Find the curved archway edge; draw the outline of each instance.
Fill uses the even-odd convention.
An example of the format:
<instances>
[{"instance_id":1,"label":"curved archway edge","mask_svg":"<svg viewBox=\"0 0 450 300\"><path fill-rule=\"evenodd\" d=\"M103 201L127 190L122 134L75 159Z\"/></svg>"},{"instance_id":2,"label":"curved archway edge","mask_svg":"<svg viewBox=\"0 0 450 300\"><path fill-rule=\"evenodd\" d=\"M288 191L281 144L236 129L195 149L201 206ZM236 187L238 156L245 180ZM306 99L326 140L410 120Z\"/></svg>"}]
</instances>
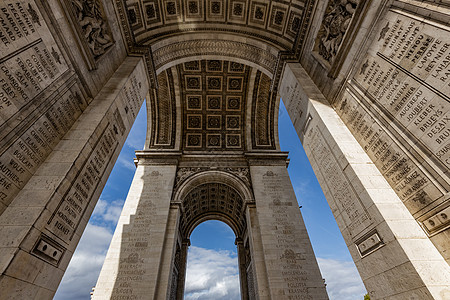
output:
<instances>
[{"instance_id":1,"label":"curved archway edge","mask_svg":"<svg viewBox=\"0 0 450 300\"><path fill-rule=\"evenodd\" d=\"M6 27L0 56L2 89L0 108L0 286L3 296L15 299L51 299L74 251L144 98L156 89L154 74L157 69L195 57L221 57L223 51L229 59L238 59L260 67L255 73L274 74L273 79L281 78L278 91L283 98L293 123L322 186L353 258L374 298L404 298L439 299L450 293L450 259L447 249L450 226L448 162L448 77L445 72L450 48L447 4L415 1L331 1L317 5L317 1L281 3L246 1L194 1L190 13L184 0L97 1L96 20L79 18L91 15L88 2L60 1L23 0L0 3L2 13L21 26L13 31ZM179 274L171 269L180 242L175 234L176 224L181 213L179 203L171 202L177 170L185 166L185 157L198 159L198 153L163 141L148 152L150 157L137 159L137 173L110 252L104 274L99 281L94 297L116 293L117 298L137 298L143 295L165 300L176 285L166 286ZM283 159L277 159L277 146L263 129L274 128L277 118L267 118L274 102L261 101L254 117L262 126L247 126L249 142L257 146L229 152L240 157L251 174L250 182L255 201L248 204L250 264L242 272L259 284L253 288L254 294L277 298L292 290L314 299L323 289L320 273L314 273L314 284L301 277L286 276L295 272L284 260L295 264L314 262L314 256L302 257L306 244L285 242L308 234L292 219L299 219L291 189L278 179L289 183ZM231 168L220 154L204 166L212 170L220 162ZM181 31L195 32L196 23L203 27L191 42ZM168 125L158 120L155 125L176 128L182 124L181 118ZM420 109L433 109L425 104L439 107L432 116L419 113ZM441 124L439 129L421 127L422 121ZM169 113L180 101L162 105ZM156 133L170 141L172 130ZM193 127L204 120L192 113ZM238 139L227 132L232 148ZM397 95L398 104L386 100L388 96ZM408 270L408 285L403 284L406 266ZM239 37L235 26L245 27ZM396 36L410 36L414 43ZM138 44L139 36L150 44ZM200 40L205 31L209 40ZM199 3L217 3L199 7ZM186 16L197 11L200 16ZM251 139L259 134L260 141Z\"/></svg>"}]
</instances>

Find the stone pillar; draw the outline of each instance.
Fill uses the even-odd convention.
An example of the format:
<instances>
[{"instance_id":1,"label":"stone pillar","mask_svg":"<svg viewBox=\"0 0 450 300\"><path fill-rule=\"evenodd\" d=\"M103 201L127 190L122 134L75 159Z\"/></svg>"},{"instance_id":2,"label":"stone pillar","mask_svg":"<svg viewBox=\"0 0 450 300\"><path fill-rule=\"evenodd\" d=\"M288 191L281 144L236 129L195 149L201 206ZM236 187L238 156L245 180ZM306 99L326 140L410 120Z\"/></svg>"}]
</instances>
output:
<instances>
[{"instance_id":1,"label":"stone pillar","mask_svg":"<svg viewBox=\"0 0 450 300\"><path fill-rule=\"evenodd\" d=\"M247 273L246 266L245 251L244 244L242 240L243 239L236 239L236 243L238 256L239 271L240 283L240 287L241 299L243 300L247 300L249 299L248 292Z\"/></svg>"},{"instance_id":2,"label":"stone pillar","mask_svg":"<svg viewBox=\"0 0 450 300\"><path fill-rule=\"evenodd\" d=\"M42 118L47 118L46 122L37 124L32 128L35 135L47 125L46 130L67 128L68 131L54 147L49 155L36 170L28 182L0 216L0 287L2 299L51 299L55 292L109 175L147 92L148 88L143 61L139 58L127 58L100 92L74 123L67 122L68 116L64 115L62 107L71 108L70 101L58 105Z\"/></svg>"},{"instance_id":3,"label":"stone pillar","mask_svg":"<svg viewBox=\"0 0 450 300\"><path fill-rule=\"evenodd\" d=\"M261 276L264 262L268 284L268 294L259 293L260 299L328 299L325 287L300 211L286 167L287 153L265 154L260 155L252 153L247 154L249 162L255 201L255 208L250 208L250 228L253 237L257 230L261 238L262 250L259 254L263 259L254 261L257 272L257 276ZM265 290L265 287L258 286L258 290ZM256 253L259 249L254 249L252 253Z\"/></svg>"},{"instance_id":4,"label":"stone pillar","mask_svg":"<svg viewBox=\"0 0 450 300\"><path fill-rule=\"evenodd\" d=\"M137 169L121 215L103 266L92 299L166 299L170 278L172 261L176 243L176 230L178 215L178 205L171 208L170 204L178 160L178 153L172 154L145 154L145 152L137 152Z\"/></svg>"},{"instance_id":5,"label":"stone pillar","mask_svg":"<svg viewBox=\"0 0 450 300\"><path fill-rule=\"evenodd\" d=\"M190 245L190 241L191 240L187 239L182 241L181 247L180 268L178 275L177 281L176 300L183 300L184 298L185 283L186 275L187 263L188 249Z\"/></svg>"},{"instance_id":6,"label":"stone pillar","mask_svg":"<svg viewBox=\"0 0 450 300\"><path fill-rule=\"evenodd\" d=\"M264 250L262 242L259 221L257 216L256 205L253 203L247 205L246 209L248 233L251 250L251 263L246 271L247 277L248 287L250 298L252 294L256 296L256 299L270 299L270 293L264 254Z\"/></svg>"},{"instance_id":7,"label":"stone pillar","mask_svg":"<svg viewBox=\"0 0 450 300\"><path fill-rule=\"evenodd\" d=\"M173 267L175 263L174 260L177 260L176 256L178 235L180 208L179 204L171 204L169 210L168 218L164 235L164 243L161 252L161 256L159 266L159 273L157 281L157 287L154 299L167 299L171 296L173 281L177 282L180 271L178 270L177 274L173 274L174 270Z\"/></svg>"},{"instance_id":8,"label":"stone pillar","mask_svg":"<svg viewBox=\"0 0 450 300\"><path fill-rule=\"evenodd\" d=\"M450 295L450 268L433 244L391 187L336 113L299 64L290 63L286 65L282 76L280 93L296 130L302 142L313 168L364 283L371 297L377 299L392 297L399 299L448 299Z\"/></svg>"}]
</instances>

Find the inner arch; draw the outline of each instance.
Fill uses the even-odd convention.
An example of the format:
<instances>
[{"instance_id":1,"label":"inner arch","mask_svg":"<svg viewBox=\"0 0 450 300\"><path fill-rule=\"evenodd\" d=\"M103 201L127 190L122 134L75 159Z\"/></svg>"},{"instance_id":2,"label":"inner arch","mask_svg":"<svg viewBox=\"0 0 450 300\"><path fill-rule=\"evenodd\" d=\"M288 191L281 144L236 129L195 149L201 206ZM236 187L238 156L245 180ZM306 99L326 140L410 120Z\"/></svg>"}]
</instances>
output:
<instances>
[{"instance_id":1,"label":"inner arch","mask_svg":"<svg viewBox=\"0 0 450 300\"><path fill-rule=\"evenodd\" d=\"M182 203L183 215L180 228L182 236L188 238L196 226L205 221L214 219L222 221L230 227L238 238L244 234L246 225L243 201L242 196L232 187L226 184L213 182L202 184L194 188L187 194Z\"/></svg>"},{"instance_id":2,"label":"inner arch","mask_svg":"<svg viewBox=\"0 0 450 300\"><path fill-rule=\"evenodd\" d=\"M246 202L251 201L246 184L236 174L220 171L205 171L192 175L188 180L178 182L174 200L181 207L177 231L178 240L175 253L172 273L175 274L171 282L171 295L178 299L182 299L184 292L186 273L187 254L190 243L191 233L202 223L212 220L221 221L230 227L236 237L235 244L237 248L239 276L241 299L254 299L253 289L254 285L252 259L250 248L246 218Z\"/></svg>"},{"instance_id":3,"label":"inner arch","mask_svg":"<svg viewBox=\"0 0 450 300\"><path fill-rule=\"evenodd\" d=\"M190 236L190 245L187 257L187 264L186 279L184 299L191 299L196 297L212 299L219 299L240 300L239 273L237 252L237 248L235 244L235 235L232 229L223 222L219 221L209 220L200 224L195 228Z\"/></svg>"}]
</instances>

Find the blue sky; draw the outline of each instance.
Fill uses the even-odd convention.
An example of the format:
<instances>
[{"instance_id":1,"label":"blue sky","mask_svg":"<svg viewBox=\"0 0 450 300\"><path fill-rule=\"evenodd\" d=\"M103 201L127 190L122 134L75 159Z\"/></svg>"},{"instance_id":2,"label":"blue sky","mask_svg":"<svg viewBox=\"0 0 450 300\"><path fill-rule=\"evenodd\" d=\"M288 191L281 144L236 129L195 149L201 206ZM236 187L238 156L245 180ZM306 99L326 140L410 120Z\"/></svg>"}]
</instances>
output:
<instances>
[{"instance_id":1,"label":"blue sky","mask_svg":"<svg viewBox=\"0 0 450 300\"><path fill-rule=\"evenodd\" d=\"M281 103L279 113L279 133L281 150L289 151L290 163L288 170L301 210L323 277L326 279L328 293L331 300L362 300L365 293L365 289L329 207L310 165L283 104ZM139 113L120 155L94 211L66 272L54 299L59 300L75 300L90 299L89 293L96 282L119 216L135 171L133 160L135 156L134 151L143 149L146 132L146 111L144 103ZM236 249L233 232L227 225L218 221L209 221L198 225L191 236L191 245L189 250L185 294L185 300L236 300L240 299Z\"/></svg>"}]
</instances>

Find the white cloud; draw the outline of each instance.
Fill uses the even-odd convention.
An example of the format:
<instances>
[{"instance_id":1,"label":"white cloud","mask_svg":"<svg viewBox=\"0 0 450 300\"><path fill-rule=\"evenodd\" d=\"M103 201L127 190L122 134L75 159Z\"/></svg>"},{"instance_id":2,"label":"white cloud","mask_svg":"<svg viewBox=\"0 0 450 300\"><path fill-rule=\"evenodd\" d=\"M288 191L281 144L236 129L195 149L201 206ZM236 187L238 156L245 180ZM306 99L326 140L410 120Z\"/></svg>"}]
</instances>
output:
<instances>
[{"instance_id":1,"label":"white cloud","mask_svg":"<svg viewBox=\"0 0 450 300\"><path fill-rule=\"evenodd\" d=\"M185 300L204 300L208 299L223 300L240 300L238 260L236 254L229 251L220 250L218 251L191 246L189 250L185 291Z\"/></svg>"},{"instance_id":2,"label":"white cloud","mask_svg":"<svg viewBox=\"0 0 450 300\"><path fill-rule=\"evenodd\" d=\"M133 133L129 135L125 143L127 146L134 150L142 150L144 147L146 131L146 125L145 123L143 124L135 124L137 127Z\"/></svg>"},{"instance_id":3,"label":"white cloud","mask_svg":"<svg viewBox=\"0 0 450 300\"><path fill-rule=\"evenodd\" d=\"M91 288L95 285L105 258L107 249L110 243L113 234L106 228L90 224L88 224L78 246L66 271L60 286L53 300L69 300L90 299Z\"/></svg>"},{"instance_id":4,"label":"white cloud","mask_svg":"<svg viewBox=\"0 0 450 300\"><path fill-rule=\"evenodd\" d=\"M118 200L110 202L109 202L105 200L99 199L94 210L91 218L95 221L101 220L103 221L110 222L115 225L117 222L120 216L124 202L123 200Z\"/></svg>"},{"instance_id":5,"label":"white cloud","mask_svg":"<svg viewBox=\"0 0 450 300\"><path fill-rule=\"evenodd\" d=\"M123 156L119 156L117 163L118 163L127 169L132 171L135 172L136 168L136 167L133 160L128 157Z\"/></svg>"},{"instance_id":6,"label":"white cloud","mask_svg":"<svg viewBox=\"0 0 450 300\"><path fill-rule=\"evenodd\" d=\"M328 294L330 300L363 300L366 290L354 264L352 261L344 261L332 259L317 258L320 269L323 277L326 281Z\"/></svg>"},{"instance_id":7,"label":"white cloud","mask_svg":"<svg viewBox=\"0 0 450 300\"><path fill-rule=\"evenodd\" d=\"M311 185L311 180L307 179L303 180L298 180L294 182L293 181L293 186L296 197L299 201L299 198L303 203L307 203L309 199L308 195L310 195Z\"/></svg>"}]
</instances>

